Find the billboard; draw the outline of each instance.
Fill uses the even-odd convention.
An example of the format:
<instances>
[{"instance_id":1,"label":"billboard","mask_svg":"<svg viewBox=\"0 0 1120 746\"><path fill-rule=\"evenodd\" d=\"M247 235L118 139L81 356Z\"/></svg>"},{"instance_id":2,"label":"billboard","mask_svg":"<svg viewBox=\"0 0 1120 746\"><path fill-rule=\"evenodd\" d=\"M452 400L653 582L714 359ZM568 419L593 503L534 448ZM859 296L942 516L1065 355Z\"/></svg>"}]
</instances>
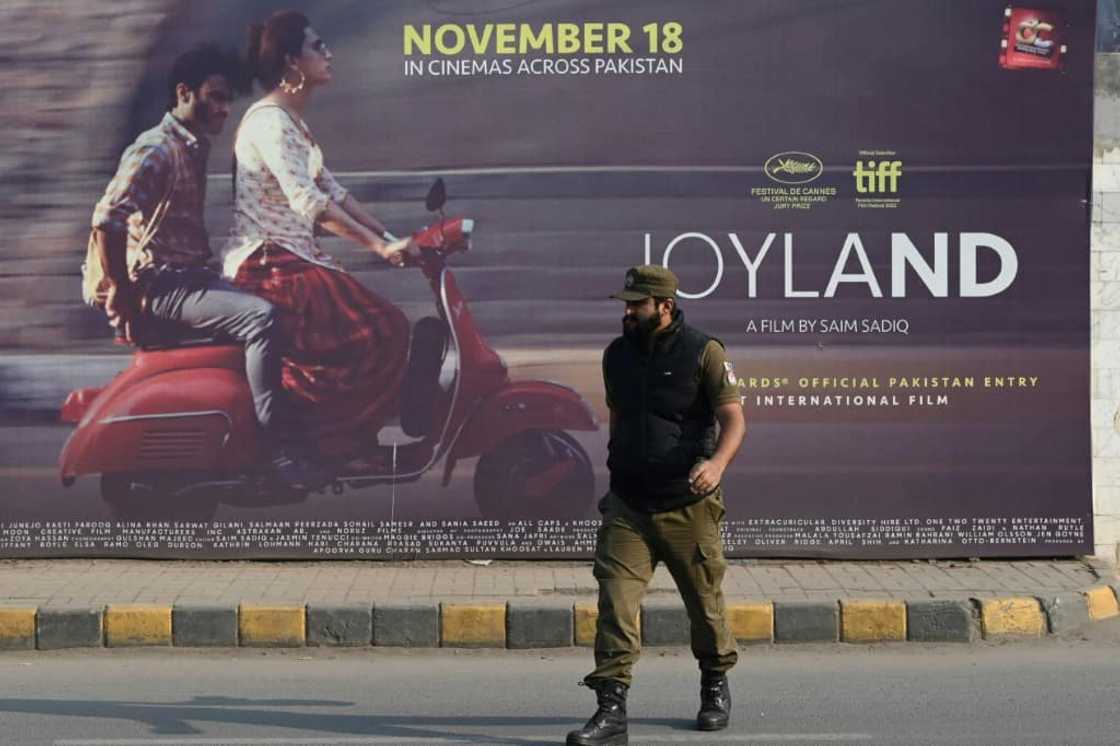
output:
<instances>
[{"instance_id":1,"label":"billboard","mask_svg":"<svg viewBox=\"0 0 1120 746\"><path fill-rule=\"evenodd\" d=\"M331 462L335 478L320 492L278 489L269 479L239 346L206 344L134 351L114 344L100 312L81 308L76 251L66 271L41 278L28 243L10 253L28 281L12 283L13 310L59 321L34 338L12 337L0 373L4 404L0 553L6 556L327 557L584 557L594 548L609 436L600 365L603 348L620 332L621 306L608 298L634 263L667 265L682 279L678 301L689 323L723 341L741 389L749 436L724 478L728 556L883 557L1078 555L1091 550L1089 208L1096 3L1085 0L1024 4L932 0L632 2L462 0L428 3L181 3L151 30L143 67L120 116L97 137L112 158L67 192L91 214L125 146L165 115L167 74L175 57L203 39L244 46L242 30L284 6L302 10L331 52L329 79L313 91L302 119L338 185L400 236L418 232L431 261L398 270L326 227L311 245L377 296L376 318L399 320L394 342L322 363L356 380L352 395L324 404L310 393L319 368L286 363L284 385L316 422L288 426L362 464ZM240 120L262 91L237 100L224 131L210 138L204 215L215 255L239 236L229 165ZM314 289L282 323L294 347L302 312L341 290ZM251 257L229 273L259 293L279 267L250 282ZM330 428L376 409L365 431ZM438 178L447 196L424 204ZM79 116L70 127L102 126Z\"/></svg>"}]
</instances>

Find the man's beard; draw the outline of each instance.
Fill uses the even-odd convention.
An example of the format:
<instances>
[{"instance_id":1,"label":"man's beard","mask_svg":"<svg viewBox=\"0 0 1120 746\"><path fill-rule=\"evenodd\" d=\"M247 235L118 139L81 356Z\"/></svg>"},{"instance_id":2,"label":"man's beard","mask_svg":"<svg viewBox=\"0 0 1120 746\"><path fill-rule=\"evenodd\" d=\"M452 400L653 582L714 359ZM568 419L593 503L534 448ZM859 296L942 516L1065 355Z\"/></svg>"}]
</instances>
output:
<instances>
[{"instance_id":1,"label":"man's beard","mask_svg":"<svg viewBox=\"0 0 1120 746\"><path fill-rule=\"evenodd\" d=\"M204 108L202 112L201 124L206 133L213 136L220 134L224 127L227 115L223 115L213 111L208 108Z\"/></svg>"},{"instance_id":2,"label":"man's beard","mask_svg":"<svg viewBox=\"0 0 1120 746\"><path fill-rule=\"evenodd\" d=\"M648 318L643 320L635 318L631 319L627 317L623 317L623 336L632 342L639 345L646 345L653 336L659 325L659 319L656 315L652 315Z\"/></svg>"}]
</instances>

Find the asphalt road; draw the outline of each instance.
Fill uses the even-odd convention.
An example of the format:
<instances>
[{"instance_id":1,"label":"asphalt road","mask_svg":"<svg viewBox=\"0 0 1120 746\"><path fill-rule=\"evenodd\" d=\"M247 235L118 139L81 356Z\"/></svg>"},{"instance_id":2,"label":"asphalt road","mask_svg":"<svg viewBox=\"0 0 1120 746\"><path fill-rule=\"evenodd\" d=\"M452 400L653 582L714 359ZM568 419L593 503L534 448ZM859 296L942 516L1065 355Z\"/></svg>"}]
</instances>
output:
<instances>
[{"instance_id":1,"label":"asphalt road","mask_svg":"<svg viewBox=\"0 0 1120 746\"><path fill-rule=\"evenodd\" d=\"M310 649L285 651L102 651L4 654L0 659L0 739L7 743L79 746L194 744L509 744L561 743L565 732L581 724L593 709L590 692L574 685L590 666L590 651L336 651ZM885 744L1116 744L1120 722L1115 705L1120 692L1120 619L1094 625L1082 636L1014 644L754 647L745 649L733 675L733 727L716 735L690 730L696 707L694 662L685 650L650 650L639 665L630 701L632 744L766 744L876 743Z\"/></svg>"}]
</instances>

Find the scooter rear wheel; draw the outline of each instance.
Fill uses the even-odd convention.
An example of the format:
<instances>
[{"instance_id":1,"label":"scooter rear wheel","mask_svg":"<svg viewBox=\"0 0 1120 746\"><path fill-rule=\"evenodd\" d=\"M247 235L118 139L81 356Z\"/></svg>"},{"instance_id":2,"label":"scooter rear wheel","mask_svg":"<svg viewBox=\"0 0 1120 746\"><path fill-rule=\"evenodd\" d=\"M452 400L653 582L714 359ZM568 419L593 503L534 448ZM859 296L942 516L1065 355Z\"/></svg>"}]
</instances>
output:
<instances>
[{"instance_id":1,"label":"scooter rear wheel","mask_svg":"<svg viewBox=\"0 0 1120 746\"><path fill-rule=\"evenodd\" d=\"M125 473L102 473L100 484L101 497L109 505L114 517L119 520L142 521L179 521L208 522L212 520L217 509L218 499L212 491L198 490L183 494L176 494L191 483L184 475Z\"/></svg>"},{"instance_id":2,"label":"scooter rear wheel","mask_svg":"<svg viewBox=\"0 0 1120 746\"><path fill-rule=\"evenodd\" d=\"M492 520L520 520L543 519L570 520L582 518L589 512L594 496L594 473L587 453L575 438L564 432L534 430L516 434L481 456L475 469L474 488L476 502L483 517Z\"/></svg>"}]
</instances>

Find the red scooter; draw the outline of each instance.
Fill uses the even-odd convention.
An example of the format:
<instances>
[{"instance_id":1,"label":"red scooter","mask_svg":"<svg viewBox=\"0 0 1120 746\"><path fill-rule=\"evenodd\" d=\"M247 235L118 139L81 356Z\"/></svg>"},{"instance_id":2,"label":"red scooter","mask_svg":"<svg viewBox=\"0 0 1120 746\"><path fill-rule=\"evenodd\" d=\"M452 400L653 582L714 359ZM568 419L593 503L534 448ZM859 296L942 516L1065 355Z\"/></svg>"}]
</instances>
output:
<instances>
[{"instance_id":1,"label":"red scooter","mask_svg":"<svg viewBox=\"0 0 1120 746\"><path fill-rule=\"evenodd\" d=\"M442 487L447 486L458 461L477 456L473 493L481 514L487 519L576 518L587 514L594 496L594 474L586 451L566 430L596 431L598 427L593 411L576 391L552 382L510 380L504 361L484 340L445 260L453 254L469 249L473 220L444 217L445 188L440 178L429 192L426 207L440 216L437 223L414 234L420 257L408 263L421 269L434 294L438 316L422 318L413 326L407 372L401 393L400 426L408 441L379 446L383 454L369 472L336 477L330 485L332 491L416 481L443 459ZM119 519L210 521L219 503L255 507L304 501L308 494L280 487L270 478L245 377L243 348L207 340L170 348L137 350L130 366L105 387L72 391L62 408L61 420L77 424L59 456L61 484L70 487L80 475L100 474L101 495Z\"/></svg>"}]
</instances>

